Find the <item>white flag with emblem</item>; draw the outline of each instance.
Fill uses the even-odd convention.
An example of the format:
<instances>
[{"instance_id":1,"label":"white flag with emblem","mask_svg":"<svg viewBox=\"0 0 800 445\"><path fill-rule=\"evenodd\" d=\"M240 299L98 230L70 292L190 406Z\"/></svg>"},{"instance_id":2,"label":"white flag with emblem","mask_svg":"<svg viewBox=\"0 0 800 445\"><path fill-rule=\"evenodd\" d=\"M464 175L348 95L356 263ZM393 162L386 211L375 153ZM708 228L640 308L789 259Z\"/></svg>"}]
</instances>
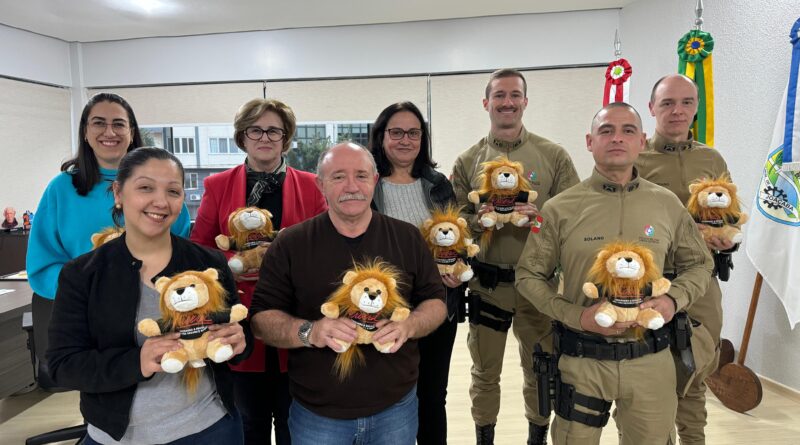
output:
<instances>
[{"instance_id":1,"label":"white flag with emblem","mask_svg":"<svg viewBox=\"0 0 800 445\"><path fill-rule=\"evenodd\" d=\"M765 281L783 303L793 329L800 320L800 219L798 204L800 193L800 172L796 170L798 148L800 148L800 95L797 87L800 74L800 18L792 28L791 38L794 49L788 86L777 117L775 128L752 211L752 218L748 225L746 249L748 256Z\"/></svg>"}]
</instances>

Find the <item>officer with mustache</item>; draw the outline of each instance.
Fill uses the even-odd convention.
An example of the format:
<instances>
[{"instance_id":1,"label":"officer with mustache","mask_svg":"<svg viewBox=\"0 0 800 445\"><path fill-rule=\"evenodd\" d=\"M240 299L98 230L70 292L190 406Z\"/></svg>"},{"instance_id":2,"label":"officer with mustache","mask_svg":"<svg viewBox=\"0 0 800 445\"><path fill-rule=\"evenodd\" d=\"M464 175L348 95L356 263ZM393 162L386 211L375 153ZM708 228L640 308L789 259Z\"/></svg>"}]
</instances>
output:
<instances>
[{"instance_id":1,"label":"officer with mustache","mask_svg":"<svg viewBox=\"0 0 800 445\"><path fill-rule=\"evenodd\" d=\"M472 402L472 416L476 426L477 445L494 444L494 432L500 405L500 377L508 329L512 328L520 344L520 356L524 379L523 390L526 417L529 423L528 444L545 444L550 419L538 414L536 380L532 370L532 347L551 330L551 320L514 290L515 268L529 232L536 229L537 209L553 196L578 183L579 179L571 159L563 147L526 130L522 123L522 116L528 102L526 81L520 72L512 69L501 69L491 74L482 104L489 114L491 125L489 134L459 156L455 163L452 178L458 205L463 205L473 233L479 234L485 230L478 220L482 214L494 210L490 204L474 205L466 199L469 192L480 188L481 163L502 156L523 164L525 175L538 195L534 204L516 203L513 209L528 216L530 222L524 227L509 225L493 233L490 244L479 252L475 278L469 283L470 296L470 328L468 345L473 361L470 394Z\"/></svg>"}]
</instances>

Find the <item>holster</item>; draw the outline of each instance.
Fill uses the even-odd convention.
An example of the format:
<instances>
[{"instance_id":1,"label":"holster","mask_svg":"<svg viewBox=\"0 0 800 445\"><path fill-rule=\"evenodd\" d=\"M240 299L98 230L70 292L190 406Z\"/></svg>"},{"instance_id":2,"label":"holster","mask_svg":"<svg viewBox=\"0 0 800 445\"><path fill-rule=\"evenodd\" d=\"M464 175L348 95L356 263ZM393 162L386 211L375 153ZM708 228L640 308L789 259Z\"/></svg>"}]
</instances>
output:
<instances>
[{"instance_id":1,"label":"holster","mask_svg":"<svg viewBox=\"0 0 800 445\"><path fill-rule=\"evenodd\" d=\"M494 265L477 261L476 260L472 266L481 286L487 289L495 289L499 281L499 268Z\"/></svg>"},{"instance_id":2,"label":"holster","mask_svg":"<svg viewBox=\"0 0 800 445\"><path fill-rule=\"evenodd\" d=\"M456 310L456 315L457 323L462 323L466 321L468 314L468 302L469 296L471 293L467 288L465 295L460 295Z\"/></svg>"},{"instance_id":3,"label":"holster","mask_svg":"<svg viewBox=\"0 0 800 445\"><path fill-rule=\"evenodd\" d=\"M730 277L730 272L734 267L732 260L732 256L730 253L722 252L713 252L714 264L714 270L713 274L718 277L719 280L724 281L728 281Z\"/></svg>"},{"instance_id":4,"label":"holster","mask_svg":"<svg viewBox=\"0 0 800 445\"><path fill-rule=\"evenodd\" d=\"M559 373L558 368L558 360L559 356L555 353L551 354L544 352L541 344L537 343L534 348L533 358L534 368L533 368L536 379L538 391L538 411L540 416L545 417L549 417L556 397L557 382Z\"/></svg>"},{"instance_id":5,"label":"holster","mask_svg":"<svg viewBox=\"0 0 800 445\"><path fill-rule=\"evenodd\" d=\"M671 332L671 342L670 347L676 369L677 385L679 393L683 390L687 389L697 370L691 344L692 330L693 325L691 320L687 313L683 312L677 312L669 324Z\"/></svg>"},{"instance_id":6,"label":"holster","mask_svg":"<svg viewBox=\"0 0 800 445\"><path fill-rule=\"evenodd\" d=\"M482 300L479 293L470 292L468 302L468 314L470 324L477 325L482 325L499 332L507 332L511 325L514 313L500 308Z\"/></svg>"}]
</instances>

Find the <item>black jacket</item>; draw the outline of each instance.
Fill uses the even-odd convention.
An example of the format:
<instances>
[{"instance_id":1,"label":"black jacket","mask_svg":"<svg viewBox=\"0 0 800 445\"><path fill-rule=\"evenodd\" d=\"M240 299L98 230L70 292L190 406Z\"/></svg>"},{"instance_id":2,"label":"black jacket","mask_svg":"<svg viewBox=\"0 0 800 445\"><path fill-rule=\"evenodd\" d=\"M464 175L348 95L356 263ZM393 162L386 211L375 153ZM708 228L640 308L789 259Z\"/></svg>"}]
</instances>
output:
<instances>
[{"instance_id":1,"label":"black jacket","mask_svg":"<svg viewBox=\"0 0 800 445\"><path fill-rule=\"evenodd\" d=\"M442 209L451 204L456 205L455 193L451 183L445 175L430 167L426 167L422 169L420 177L422 184L423 191L427 199L426 205L429 210L436 208ZM466 289L466 284L455 288L447 288L447 299L448 319L452 319L458 309L459 303L463 297ZM371 207L381 213L385 211L381 182L379 181L375 190Z\"/></svg>"},{"instance_id":2,"label":"black jacket","mask_svg":"<svg viewBox=\"0 0 800 445\"><path fill-rule=\"evenodd\" d=\"M137 384L147 379L140 372L140 348L136 342L135 322L140 296L140 270L142 262L133 257L127 248L124 235L67 263L61 271L49 331L49 348L46 355L51 376L57 385L80 391L80 408L85 420L118 440L123 436L129 422L130 410ZM169 263L157 276L170 276L186 270L204 270L211 266L219 270L221 283L228 293L228 302L231 306L239 301L234 281L223 255L172 234L173 255ZM228 411L233 413L234 405L232 380L227 363L217 364L207 360L208 368L213 376L217 392ZM248 332L248 346L242 354L233 358L234 362L248 356L253 344Z\"/></svg>"}]
</instances>

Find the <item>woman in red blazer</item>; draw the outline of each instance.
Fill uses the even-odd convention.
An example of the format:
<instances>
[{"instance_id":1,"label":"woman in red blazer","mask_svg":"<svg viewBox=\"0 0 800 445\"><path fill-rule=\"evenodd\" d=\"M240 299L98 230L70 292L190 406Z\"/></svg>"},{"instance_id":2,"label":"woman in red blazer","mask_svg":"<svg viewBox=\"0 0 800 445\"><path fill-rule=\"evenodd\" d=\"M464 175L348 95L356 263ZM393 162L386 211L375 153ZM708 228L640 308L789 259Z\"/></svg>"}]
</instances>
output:
<instances>
[{"instance_id":1,"label":"woman in red blazer","mask_svg":"<svg viewBox=\"0 0 800 445\"><path fill-rule=\"evenodd\" d=\"M325 211L327 207L325 200L315 183L316 175L287 167L284 155L289 149L296 127L296 120L292 109L278 100L253 99L242 106L234 119L234 138L239 148L248 153L244 164L206 178L204 182L205 190L190 239L200 244L216 248L215 237L220 234L229 235L227 224L229 214L241 207L256 206L272 212L273 227L288 227ZM287 424L290 399L286 371L287 351L267 347L257 340L251 357L233 368L236 403L243 417L245 444L271 444L271 420L274 420L277 445L287 445L291 443ZM258 273L251 276L240 276L237 283L242 303L249 307Z\"/></svg>"}]
</instances>

